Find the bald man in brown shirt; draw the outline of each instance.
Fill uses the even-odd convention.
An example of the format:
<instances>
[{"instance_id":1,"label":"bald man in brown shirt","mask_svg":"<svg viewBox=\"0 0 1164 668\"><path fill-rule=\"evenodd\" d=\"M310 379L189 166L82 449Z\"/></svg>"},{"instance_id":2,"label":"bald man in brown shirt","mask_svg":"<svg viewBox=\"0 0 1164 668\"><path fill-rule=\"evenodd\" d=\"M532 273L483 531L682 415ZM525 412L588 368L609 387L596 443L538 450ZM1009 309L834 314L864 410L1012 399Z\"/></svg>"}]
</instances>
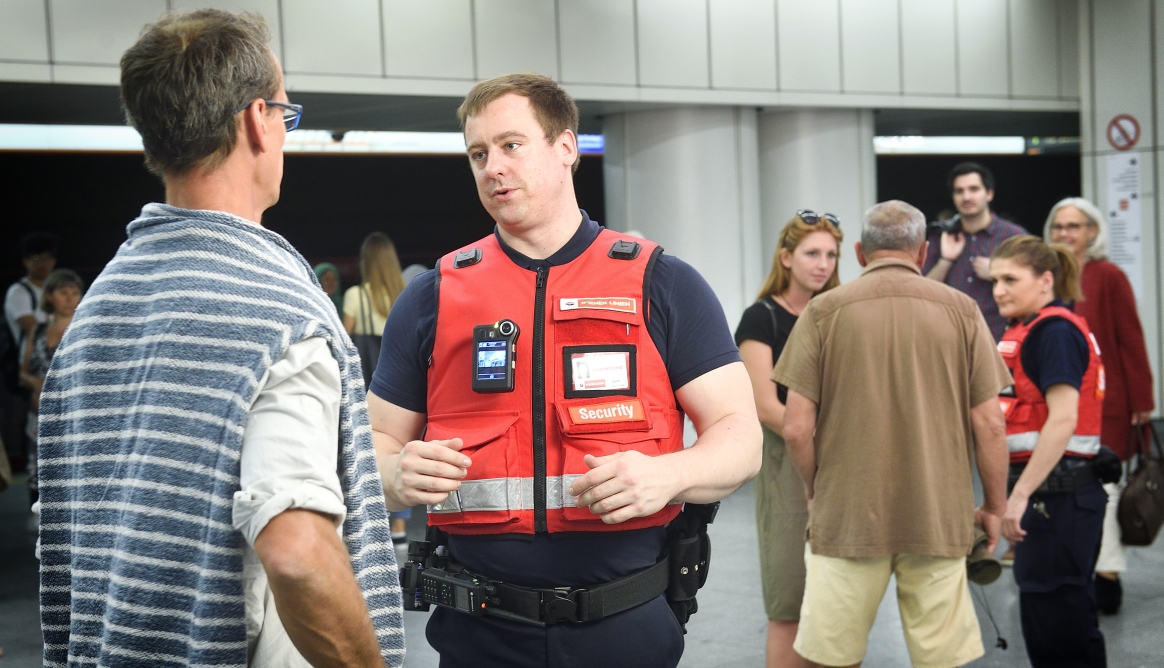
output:
<instances>
[{"instance_id":1,"label":"bald man in brown shirt","mask_svg":"<svg viewBox=\"0 0 1164 668\"><path fill-rule=\"evenodd\" d=\"M771 379L789 388L783 435L811 502L806 588L795 649L807 660L823 666L851 666L864 659L867 637L891 574L897 576L897 594L908 648L915 666L958 666L985 653L967 585L965 561L973 539L973 525L984 526L993 550L1005 504L1006 459L1005 424L996 395L1012 382L981 312L969 296L920 275L926 249L924 215L906 202L888 201L867 210L856 252L864 271L859 279L814 298L799 318ZM971 462L975 447L986 499L983 508L974 509Z\"/></svg>"}]
</instances>

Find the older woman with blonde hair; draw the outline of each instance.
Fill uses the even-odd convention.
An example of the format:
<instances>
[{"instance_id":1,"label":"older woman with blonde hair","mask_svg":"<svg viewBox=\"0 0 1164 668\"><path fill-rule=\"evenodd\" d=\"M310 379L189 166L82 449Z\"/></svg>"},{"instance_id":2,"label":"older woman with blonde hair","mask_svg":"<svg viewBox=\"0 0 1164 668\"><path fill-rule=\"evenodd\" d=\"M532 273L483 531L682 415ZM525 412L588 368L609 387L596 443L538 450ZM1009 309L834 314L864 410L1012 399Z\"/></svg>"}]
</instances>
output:
<instances>
[{"instance_id":1,"label":"older woman with blonde hair","mask_svg":"<svg viewBox=\"0 0 1164 668\"><path fill-rule=\"evenodd\" d=\"M800 666L800 658L791 647L796 636L805 584L804 539L809 514L803 485L790 458L786 456L782 434L787 388L778 387L769 377L797 318L813 296L840 285L837 267L842 233L836 216L801 209L780 232L772 269L759 293L757 302L745 310L734 337L751 381L764 436L762 466L754 484L763 594L769 621L765 661L768 668Z\"/></svg>"},{"instance_id":2,"label":"older woman with blonde hair","mask_svg":"<svg viewBox=\"0 0 1164 668\"><path fill-rule=\"evenodd\" d=\"M1105 371L1106 391L1103 406L1101 442L1125 461L1132 455L1129 445L1132 429L1147 425L1154 408L1154 386L1142 328L1132 287L1125 273L1107 258L1107 224L1105 218L1095 205L1083 198L1074 197L1061 200L1052 208L1046 220L1044 238L1049 242L1062 243L1069 247L1081 268L1082 299L1074 305L1074 311L1085 319L1099 346ZM1118 574L1126 570L1126 561L1116 514L1121 489L1121 483L1105 485L1109 498L1104 524L1103 539L1097 565L1096 596L1099 609L1111 615L1118 611L1123 595Z\"/></svg>"}]
</instances>

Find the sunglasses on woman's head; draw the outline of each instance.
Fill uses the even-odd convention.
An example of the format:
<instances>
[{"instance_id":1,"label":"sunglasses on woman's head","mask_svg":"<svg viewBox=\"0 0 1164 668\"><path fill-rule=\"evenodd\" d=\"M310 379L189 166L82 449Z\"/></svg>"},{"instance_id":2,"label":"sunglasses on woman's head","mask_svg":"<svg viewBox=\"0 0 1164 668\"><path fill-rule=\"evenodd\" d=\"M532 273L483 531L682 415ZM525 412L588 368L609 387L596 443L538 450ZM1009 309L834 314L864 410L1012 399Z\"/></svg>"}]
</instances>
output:
<instances>
[{"instance_id":1,"label":"sunglasses on woman's head","mask_svg":"<svg viewBox=\"0 0 1164 668\"><path fill-rule=\"evenodd\" d=\"M801 218L806 224L812 226L817 224L822 220L826 220L833 224L838 230L840 226L840 221L835 215L828 213L818 214L812 210L802 209L797 212L797 216Z\"/></svg>"}]
</instances>

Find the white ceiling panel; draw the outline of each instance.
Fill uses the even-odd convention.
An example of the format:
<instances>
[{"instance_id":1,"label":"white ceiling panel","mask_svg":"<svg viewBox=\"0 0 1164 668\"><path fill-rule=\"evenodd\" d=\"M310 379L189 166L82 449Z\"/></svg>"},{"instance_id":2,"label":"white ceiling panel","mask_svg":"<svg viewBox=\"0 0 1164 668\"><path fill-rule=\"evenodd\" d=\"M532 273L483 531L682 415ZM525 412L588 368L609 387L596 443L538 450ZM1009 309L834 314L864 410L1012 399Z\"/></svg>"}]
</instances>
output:
<instances>
[{"instance_id":1,"label":"white ceiling panel","mask_svg":"<svg viewBox=\"0 0 1164 668\"><path fill-rule=\"evenodd\" d=\"M959 94L968 95L1005 96L1009 94L1008 16L1007 0L964 0L957 3Z\"/></svg>"},{"instance_id":2,"label":"white ceiling panel","mask_svg":"<svg viewBox=\"0 0 1164 668\"><path fill-rule=\"evenodd\" d=\"M375 0L330 0L327 4L309 0L282 0L285 62L284 67L287 72L300 73L378 76L383 75L382 66L379 1Z\"/></svg>"},{"instance_id":3,"label":"white ceiling panel","mask_svg":"<svg viewBox=\"0 0 1164 668\"><path fill-rule=\"evenodd\" d=\"M707 3L703 0L637 0L638 16L639 74L640 85L709 88Z\"/></svg>"},{"instance_id":4,"label":"white ceiling panel","mask_svg":"<svg viewBox=\"0 0 1164 668\"><path fill-rule=\"evenodd\" d=\"M903 93L927 95L956 94L957 86L954 0L899 0L900 11L902 74Z\"/></svg>"},{"instance_id":5,"label":"white ceiling panel","mask_svg":"<svg viewBox=\"0 0 1164 668\"><path fill-rule=\"evenodd\" d=\"M50 0L53 59L58 63L118 65L124 52L135 43L143 26L155 21L167 11L166 0Z\"/></svg>"},{"instance_id":6,"label":"white ceiling panel","mask_svg":"<svg viewBox=\"0 0 1164 668\"><path fill-rule=\"evenodd\" d=\"M841 0L841 23L843 87L846 92L898 93L901 91L898 6L897 0Z\"/></svg>"},{"instance_id":7,"label":"white ceiling panel","mask_svg":"<svg viewBox=\"0 0 1164 668\"><path fill-rule=\"evenodd\" d=\"M562 80L567 83L619 85L634 85L636 81L635 54L635 17L634 0L581 0L558 3L559 12Z\"/></svg>"},{"instance_id":8,"label":"white ceiling panel","mask_svg":"<svg viewBox=\"0 0 1164 668\"><path fill-rule=\"evenodd\" d=\"M800 0L778 0L777 9L780 85L781 91L804 91L841 92L839 3L834 0L804 2Z\"/></svg>"},{"instance_id":9,"label":"white ceiling panel","mask_svg":"<svg viewBox=\"0 0 1164 668\"><path fill-rule=\"evenodd\" d=\"M1020 96L1054 97L1058 95L1059 82L1058 63L1058 30L1056 4L1042 0L1010 0L1009 7L1011 24L1010 37L1012 95Z\"/></svg>"},{"instance_id":10,"label":"white ceiling panel","mask_svg":"<svg viewBox=\"0 0 1164 668\"><path fill-rule=\"evenodd\" d=\"M426 0L422 3L411 0L383 0L383 27L385 50L385 67L387 76L402 76L470 79L474 77L472 18L472 0Z\"/></svg>"},{"instance_id":11,"label":"white ceiling panel","mask_svg":"<svg viewBox=\"0 0 1164 668\"><path fill-rule=\"evenodd\" d=\"M474 7L477 60L477 77L483 79L513 72L534 72L558 79L557 32L554 0L475 0Z\"/></svg>"},{"instance_id":12,"label":"white ceiling panel","mask_svg":"<svg viewBox=\"0 0 1164 668\"><path fill-rule=\"evenodd\" d=\"M712 87L718 88L777 90L776 22L775 6L772 0L715 0L709 3L711 52Z\"/></svg>"},{"instance_id":13,"label":"white ceiling panel","mask_svg":"<svg viewBox=\"0 0 1164 668\"><path fill-rule=\"evenodd\" d=\"M45 5L43 0L0 0L0 17L4 17L0 24L0 59L45 62L49 61L48 36Z\"/></svg>"}]
</instances>

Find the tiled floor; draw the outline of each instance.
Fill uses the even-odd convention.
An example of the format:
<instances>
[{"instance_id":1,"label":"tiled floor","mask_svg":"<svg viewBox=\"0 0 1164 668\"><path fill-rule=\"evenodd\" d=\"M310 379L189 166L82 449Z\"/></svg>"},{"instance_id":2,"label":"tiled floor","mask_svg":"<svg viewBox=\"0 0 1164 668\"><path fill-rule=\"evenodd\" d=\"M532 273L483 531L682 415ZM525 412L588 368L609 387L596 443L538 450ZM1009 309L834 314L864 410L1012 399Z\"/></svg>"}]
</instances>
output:
<instances>
[{"instance_id":1,"label":"tiled floor","mask_svg":"<svg viewBox=\"0 0 1164 668\"><path fill-rule=\"evenodd\" d=\"M727 499L711 531L715 545L712 571L700 597L700 611L688 625L687 646L682 667L753 667L762 666L765 624L758 584L758 558L751 489L749 485ZM5 653L0 668L32 668L40 665L40 641L36 596L36 562L32 555L33 541L26 531L27 495L19 484L0 495L0 643ZM1158 540L1152 548L1129 550L1129 570L1125 575L1125 604L1119 616L1100 618L1107 641L1110 668L1164 667L1164 540ZM1027 666L1018 619L1017 591L1008 572L1002 579L975 594L986 598L1010 648L1005 651L993 647L994 635L980 603L978 609L987 655L971 665L977 668ZM909 665L894 599L890 594L882 603L876 624L870 636L866 668L895 668ZM439 661L424 639L425 614L406 613L406 634L409 650L405 665L409 668L435 668ZM409 533L422 533L423 513L415 513Z\"/></svg>"}]
</instances>

